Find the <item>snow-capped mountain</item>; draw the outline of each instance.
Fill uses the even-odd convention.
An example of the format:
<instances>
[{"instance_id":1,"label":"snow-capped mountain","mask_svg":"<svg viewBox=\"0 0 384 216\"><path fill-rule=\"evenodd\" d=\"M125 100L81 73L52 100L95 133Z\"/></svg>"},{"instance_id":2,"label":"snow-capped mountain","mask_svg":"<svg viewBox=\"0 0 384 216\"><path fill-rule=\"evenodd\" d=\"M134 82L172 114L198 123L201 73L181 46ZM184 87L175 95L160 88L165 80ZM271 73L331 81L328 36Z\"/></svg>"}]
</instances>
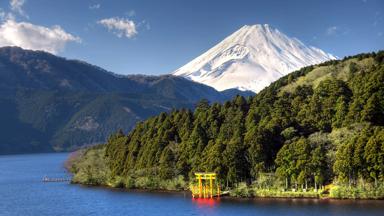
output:
<instances>
[{"instance_id":1,"label":"snow-capped mountain","mask_svg":"<svg viewBox=\"0 0 384 216\"><path fill-rule=\"evenodd\" d=\"M302 67L323 62L335 58L334 56L312 46L307 46L297 39L288 37L283 33L267 24L261 25L244 26L237 31L209 50L174 72L174 75L182 76L207 85L211 86L220 91L233 88L237 88L241 90L249 90L258 92L275 80L289 73Z\"/></svg>"}]
</instances>

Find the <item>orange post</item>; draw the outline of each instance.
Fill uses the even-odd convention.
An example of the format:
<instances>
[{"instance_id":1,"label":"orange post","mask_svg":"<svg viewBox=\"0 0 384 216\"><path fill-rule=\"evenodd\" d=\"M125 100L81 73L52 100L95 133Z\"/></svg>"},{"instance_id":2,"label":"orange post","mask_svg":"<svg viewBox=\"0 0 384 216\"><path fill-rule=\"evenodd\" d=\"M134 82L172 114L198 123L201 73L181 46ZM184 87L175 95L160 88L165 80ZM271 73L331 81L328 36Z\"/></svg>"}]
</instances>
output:
<instances>
[{"instance_id":1,"label":"orange post","mask_svg":"<svg viewBox=\"0 0 384 216\"><path fill-rule=\"evenodd\" d=\"M205 198L205 190L203 186L202 189L202 198Z\"/></svg>"},{"instance_id":2,"label":"orange post","mask_svg":"<svg viewBox=\"0 0 384 216\"><path fill-rule=\"evenodd\" d=\"M202 179L200 174L199 176L199 198L203 197L202 196Z\"/></svg>"},{"instance_id":3,"label":"orange post","mask_svg":"<svg viewBox=\"0 0 384 216\"><path fill-rule=\"evenodd\" d=\"M211 175L210 178L210 197L213 198L213 179Z\"/></svg>"}]
</instances>

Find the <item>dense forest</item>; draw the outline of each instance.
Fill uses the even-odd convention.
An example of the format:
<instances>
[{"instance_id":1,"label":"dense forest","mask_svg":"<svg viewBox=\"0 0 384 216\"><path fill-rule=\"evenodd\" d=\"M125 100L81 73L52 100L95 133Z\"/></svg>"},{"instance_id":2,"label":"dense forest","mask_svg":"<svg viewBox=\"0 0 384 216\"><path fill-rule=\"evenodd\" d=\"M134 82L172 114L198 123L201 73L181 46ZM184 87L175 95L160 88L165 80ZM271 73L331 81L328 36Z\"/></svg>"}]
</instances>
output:
<instances>
[{"instance_id":1,"label":"dense forest","mask_svg":"<svg viewBox=\"0 0 384 216\"><path fill-rule=\"evenodd\" d=\"M156 182L175 182L176 187L184 187L195 171L212 171L217 173L223 187L240 189L245 193L257 194L257 189L278 188L306 191L310 188L325 191L324 185L339 185L331 192L336 197L350 197L351 192L358 198L384 196L384 50L376 53L362 54L303 68L288 75L273 83L255 96L246 98L238 96L224 103L213 103L203 100L198 103L194 111L187 109L174 110L168 113L164 113L139 123L128 135L118 132L110 136L108 143L85 151L76 159L71 168L75 175L73 181L90 184L101 184L126 187L163 187ZM253 192L249 192L246 188L253 188Z\"/></svg>"}]
</instances>

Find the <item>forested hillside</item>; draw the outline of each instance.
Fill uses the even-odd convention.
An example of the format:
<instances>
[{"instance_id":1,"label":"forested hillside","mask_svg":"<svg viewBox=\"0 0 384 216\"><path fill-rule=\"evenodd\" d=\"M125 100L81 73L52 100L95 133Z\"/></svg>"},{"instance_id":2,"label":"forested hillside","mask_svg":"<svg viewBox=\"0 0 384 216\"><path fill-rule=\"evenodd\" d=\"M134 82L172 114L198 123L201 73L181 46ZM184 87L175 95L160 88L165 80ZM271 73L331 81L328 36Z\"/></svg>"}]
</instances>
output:
<instances>
[{"instance_id":1,"label":"forested hillside","mask_svg":"<svg viewBox=\"0 0 384 216\"><path fill-rule=\"evenodd\" d=\"M73 150L83 146L105 142L109 135L120 128L127 132L133 128L136 122L169 110L182 107L192 108L197 101L203 98L213 101L221 101L231 98L229 93L221 93L210 87L179 77L175 77L170 75L156 76L132 75L128 76L117 75L96 66L76 60L70 60L40 51L25 50L17 47L1 47L0 52L0 125L0 154ZM231 93L239 93L238 89Z\"/></svg>"},{"instance_id":2,"label":"forested hillside","mask_svg":"<svg viewBox=\"0 0 384 216\"><path fill-rule=\"evenodd\" d=\"M175 181L180 188L196 171L212 171L218 173L222 185L229 187L239 186L240 181L259 189L273 187L302 189L313 188L317 189L332 182L340 187L330 192L337 197L348 197L345 185L357 187L369 194L356 196L378 197L383 196L384 162L384 51L376 53L363 54L304 68L278 80L255 96L247 98L239 96L222 104L218 103L210 104L206 101L202 100L194 111L183 109L161 114L137 124L133 131L125 135L121 132L111 135L107 144L87 151L72 165L72 171L75 172L74 181L90 184L109 184L128 187L162 188L161 181Z\"/></svg>"}]
</instances>

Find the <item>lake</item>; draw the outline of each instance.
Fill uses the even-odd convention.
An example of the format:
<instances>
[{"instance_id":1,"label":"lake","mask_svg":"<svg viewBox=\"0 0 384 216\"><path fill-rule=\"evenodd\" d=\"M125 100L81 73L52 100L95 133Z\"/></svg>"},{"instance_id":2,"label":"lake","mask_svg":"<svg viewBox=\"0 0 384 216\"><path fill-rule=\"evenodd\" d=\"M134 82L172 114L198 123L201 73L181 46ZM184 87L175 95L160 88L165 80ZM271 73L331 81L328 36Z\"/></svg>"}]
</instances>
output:
<instances>
[{"instance_id":1,"label":"lake","mask_svg":"<svg viewBox=\"0 0 384 216\"><path fill-rule=\"evenodd\" d=\"M24 216L33 215L130 215L140 216L145 215L255 215L297 215L346 215L350 216L357 215L384 215L384 201L324 200L298 199L262 199L246 200L222 199L218 201L194 200L187 194L182 193L138 192L72 185L67 182L43 183L41 179L45 176L61 178L69 176L64 170L63 163L69 154L54 153L48 154L13 155L0 156L0 215L20 215Z\"/></svg>"}]
</instances>

